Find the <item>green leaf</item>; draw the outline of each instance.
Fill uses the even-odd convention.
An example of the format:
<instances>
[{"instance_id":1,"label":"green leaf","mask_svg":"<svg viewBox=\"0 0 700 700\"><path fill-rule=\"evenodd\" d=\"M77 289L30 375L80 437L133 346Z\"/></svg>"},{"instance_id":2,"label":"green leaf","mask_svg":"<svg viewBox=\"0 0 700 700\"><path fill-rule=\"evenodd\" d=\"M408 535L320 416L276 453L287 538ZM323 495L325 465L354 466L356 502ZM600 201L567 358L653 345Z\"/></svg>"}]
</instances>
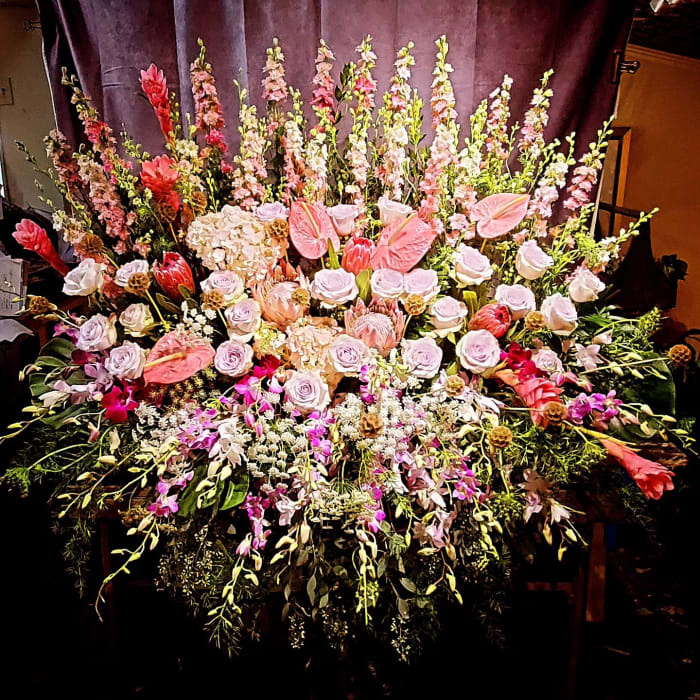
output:
<instances>
[{"instance_id":1,"label":"green leaf","mask_svg":"<svg viewBox=\"0 0 700 700\"><path fill-rule=\"evenodd\" d=\"M189 517L195 509L197 497L196 486L204 477L207 469L207 464L200 464L196 469L193 477L190 483L183 492L178 501L179 509L179 515L185 517Z\"/></svg>"},{"instance_id":2,"label":"green leaf","mask_svg":"<svg viewBox=\"0 0 700 700\"><path fill-rule=\"evenodd\" d=\"M88 404L75 404L77 405L72 405L60 412L54 415L41 418L42 423L50 427L55 428L61 427L66 420L78 415L86 410Z\"/></svg>"},{"instance_id":3,"label":"green leaf","mask_svg":"<svg viewBox=\"0 0 700 700\"><path fill-rule=\"evenodd\" d=\"M160 292L156 292L155 297L158 305L167 311L174 313L180 313L180 308L171 301Z\"/></svg>"},{"instance_id":4,"label":"green leaf","mask_svg":"<svg viewBox=\"0 0 700 700\"><path fill-rule=\"evenodd\" d=\"M230 481L228 485L228 490L223 503L220 508L222 511L231 509L240 504L244 501L249 489L250 478L247 471L239 475L235 481Z\"/></svg>"},{"instance_id":5,"label":"green leaf","mask_svg":"<svg viewBox=\"0 0 700 700\"><path fill-rule=\"evenodd\" d=\"M64 359L68 363L72 359L72 354L75 350L75 346L71 341L66 338L60 337L55 337L43 346L39 354L39 357L45 357L50 356Z\"/></svg>"},{"instance_id":6,"label":"green leaf","mask_svg":"<svg viewBox=\"0 0 700 700\"><path fill-rule=\"evenodd\" d=\"M371 287L370 283L371 273L371 269L365 269L356 276L356 281L361 299L366 303L368 303L371 297Z\"/></svg>"},{"instance_id":7,"label":"green leaf","mask_svg":"<svg viewBox=\"0 0 700 700\"><path fill-rule=\"evenodd\" d=\"M463 293L463 298L469 310L470 317L474 315L478 309L478 299L477 295L474 291L466 290Z\"/></svg>"},{"instance_id":8,"label":"green leaf","mask_svg":"<svg viewBox=\"0 0 700 700\"><path fill-rule=\"evenodd\" d=\"M328 256L329 260L328 265L330 269L338 269L340 266L338 256L331 241L329 239L328 244Z\"/></svg>"}]
</instances>

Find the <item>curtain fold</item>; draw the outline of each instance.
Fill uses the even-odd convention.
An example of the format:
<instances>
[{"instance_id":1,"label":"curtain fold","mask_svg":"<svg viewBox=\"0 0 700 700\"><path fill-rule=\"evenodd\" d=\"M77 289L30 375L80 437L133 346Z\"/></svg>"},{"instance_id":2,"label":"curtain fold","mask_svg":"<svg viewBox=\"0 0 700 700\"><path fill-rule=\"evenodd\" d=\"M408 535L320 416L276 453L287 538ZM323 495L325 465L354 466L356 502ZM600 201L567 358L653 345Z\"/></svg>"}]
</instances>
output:
<instances>
[{"instance_id":1,"label":"curtain fold","mask_svg":"<svg viewBox=\"0 0 700 700\"><path fill-rule=\"evenodd\" d=\"M165 72L169 87L178 95L183 115L193 109L189 83L189 64L199 52L197 38L204 39L228 123L227 139L236 144L238 97L232 82L236 77L251 92L251 100L261 107L260 86L266 49L276 35L286 56L287 79L309 99L318 42L322 36L337 55L336 77L344 64L356 58L354 48L369 33L378 59L375 73L380 91L388 86L396 51L412 39L416 61L412 82L429 101L436 37L446 33L450 46L449 60L455 70L452 75L461 123L466 127L470 112L499 85L505 72L513 77L512 114L520 116L527 107L531 93L545 69L554 68L553 88L555 92L547 137L560 136L577 130L579 147L583 149L613 109L616 89L609 77L613 49L623 49L633 12L635 0L429 0L179 0L38 0L46 58L59 127L74 145L81 140L80 126L70 104L70 94L60 83L62 65L75 74L103 117L118 131L122 125L151 153L162 151L162 139L151 109L138 88L139 71L154 62Z\"/></svg>"}]
</instances>

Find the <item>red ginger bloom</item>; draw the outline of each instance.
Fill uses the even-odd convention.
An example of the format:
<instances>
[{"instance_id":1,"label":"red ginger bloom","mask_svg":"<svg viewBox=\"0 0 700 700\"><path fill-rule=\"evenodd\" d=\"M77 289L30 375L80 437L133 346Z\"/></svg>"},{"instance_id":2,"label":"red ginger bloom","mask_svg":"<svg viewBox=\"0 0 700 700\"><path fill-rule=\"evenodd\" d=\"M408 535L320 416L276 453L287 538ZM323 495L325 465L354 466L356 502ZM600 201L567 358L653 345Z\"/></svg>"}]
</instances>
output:
<instances>
[{"instance_id":1,"label":"red ginger bloom","mask_svg":"<svg viewBox=\"0 0 700 700\"><path fill-rule=\"evenodd\" d=\"M158 69L152 62L147 71L141 71L140 78L141 86L156 114L162 133L169 141L173 138L172 134L174 130L171 117L170 106L168 98L167 84L162 70Z\"/></svg>"},{"instance_id":2,"label":"red ginger bloom","mask_svg":"<svg viewBox=\"0 0 700 700\"><path fill-rule=\"evenodd\" d=\"M507 332L511 324L511 315L509 309L505 305L499 304L487 304L478 310L469 323L469 330L478 330L485 329L492 333L495 337L500 338Z\"/></svg>"},{"instance_id":3,"label":"red ginger bloom","mask_svg":"<svg viewBox=\"0 0 700 700\"><path fill-rule=\"evenodd\" d=\"M20 245L27 250L33 251L61 275L66 275L68 271L68 267L61 259L51 242L45 230L29 219L23 219L17 225L13 236Z\"/></svg>"},{"instance_id":4,"label":"red ginger bloom","mask_svg":"<svg viewBox=\"0 0 700 700\"><path fill-rule=\"evenodd\" d=\"M195 286L191 269L184 257L178 253L174 252L168 252L163 255L163 263L154 263L152 268L154 277L161 288L170 299L174 301L182 301L184 297L180 289L181 285L193 294L195 290Z\"/></svg>"},{"instance_id":5,"label":"red ginger bloom","mask_svg":"<svg viewBox=\"0 0 700 700\"><path fill-rule=\"evenodd\" d=\"M546 427L548 422L544 414L544 408L548 403L553 401L558 402L562 389L553 384L549 379L535 376L530 376L521 381L520 373L509 370L500 370L495 373L496 377L513 388L526 406L530 409L530 413L533 423L542 427Z\"/></svg>"},{"instance_id":6,"label":"red ginger bloom","mask_svg":"<svg viewBox=\"0 0 700 700\"><path fill-rule=\"evenodd\" d=\"M637 484L647 498L656 500L660 499L664 492L675 489L672 480L673 473L667 468L657 463L642 457L626 446L616 441L601 438L600 442L608 452L628 473Z\"/></svg>"},{"instance_id":7,"label":"red ginger bloom","mask_svg":"<svg viewBox=\"0 0 700 700\"><path fill-rule=\"evenodd\" d=\"M344 247L342 262L342 267L347 271L357 275L364 270L370 268L370 259L375 247L375 243L366 237L354 236L347 241Z\"/></svg>"},{"instance_id":8,"label":"red ginger bloom","mask_svg":"<svg viewBox=\"0 0 700 700\"><path fill-rule=\"evenodd\" d=\"M162 155L150 161L145 161L142 165L141 179L144 186L151 190L156 200L160 201L166 198L173 190L179 179L180 175L174 167L175 161L168 156Z\"/></svg>"}]
</instances>

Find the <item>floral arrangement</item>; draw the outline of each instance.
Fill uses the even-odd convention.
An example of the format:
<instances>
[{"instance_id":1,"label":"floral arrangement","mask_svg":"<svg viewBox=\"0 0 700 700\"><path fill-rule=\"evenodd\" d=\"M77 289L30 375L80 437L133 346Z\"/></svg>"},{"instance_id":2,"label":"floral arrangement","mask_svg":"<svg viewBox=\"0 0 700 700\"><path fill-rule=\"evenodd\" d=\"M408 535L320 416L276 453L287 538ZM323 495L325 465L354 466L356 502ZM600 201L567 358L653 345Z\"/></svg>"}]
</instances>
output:
<instances>
[{"instance_id":1,"label":"floral arrangement","mask_svg":"<svg viewBox=\"0 0 700 700\"><path fill-rule=\"evenodd\" d=\"M650 500L673 488L671 470L642 456L634 445L657 436L687 446L688 428L673 418L671 363L685 360L656 353L650 339L660 324L659 312L626 319L605 302L606 279L640 221L613 237L596 242L589 232L609 126L576 162L573 139L546 141L551 71L536 88L521 127L510 125L510 77L478 106L461 139L445 38L439 38L430 105L433 138L423 146L423 101L410 85L413 43L399 50L389 90L379 99L372 73L376 59L368 36L334 84L332 50L321 41L308 114L298 91L286 83L283 52L276 40L268 51L262 84L267 111L260 115L240 86L239 149L231 156L215 81L203 47L190 69L196 115L183 121L162 72L153 65L141 73L141 85L163 133L164 153L152 157L125 133L120 144L72 77L65 76L88 141L76 151L57 130L46 139L52 178L68 205L54 213L54 226L73 247L78 263L68 270L41 229L25 219L14 236L63 275L63 293L84 300L82 311L69 314L44 297L29 296L28 313L55 323L55 336L25 371L34 401L4 439L26 433L4 481L25 489L34 481L53 480L59 519L73 527L72 553L99 511L116 507L132 544L115 552L122 560L105 584L153 550L160 585L186 600L220 646L233 650L276 595L295 646L313 629L339 649L362 627L388 640L407 659L438 626L441 604L472 602L479 584L500 581L525 537L545 540L562 554L583 539L567 494L577 485L595 483L604 493L628 493L631 484Z\"/></svg>"}]
</instances>

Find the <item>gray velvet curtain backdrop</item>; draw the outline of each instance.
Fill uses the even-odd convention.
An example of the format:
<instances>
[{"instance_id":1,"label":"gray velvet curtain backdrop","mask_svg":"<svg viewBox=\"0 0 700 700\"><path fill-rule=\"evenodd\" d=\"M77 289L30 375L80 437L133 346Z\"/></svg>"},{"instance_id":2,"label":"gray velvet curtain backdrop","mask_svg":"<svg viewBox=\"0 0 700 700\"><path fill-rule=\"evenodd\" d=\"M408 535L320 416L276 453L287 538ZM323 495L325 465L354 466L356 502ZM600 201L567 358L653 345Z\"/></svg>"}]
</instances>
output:
<instances>
[{"instance_id":1,"label":"gray velvet curtain backdrop","mask_svg":"<svg viewBox=\"0 0 700 700\"><path fill-rule=\"evenodd\" d=\"M434 40L443 33L448 37L458 111L463 125L478 102L499 84L505 71L514 78L512 113L520 117L541 74L550 67L557 71L551 83L555 93L547 136L577 131L582 149L613 109L616 88L608 78L614 48L623 48L633 11L634 0L38 0L46 55L59 126L73 144L80 140L80 129L71 106L67 89L60 85L61 66L75 73L105 119L118 131L121 124L153 154L162 151L162 141L154 115L138 87L139 70L154 62L165 72L170 88L178 93L183 113L193 109L189 84L189 63L198 54L197 38L201 36L207 47L227 119L229 142L236 143L237 93L231 81L236 77L249 86L253 102L260 104L260 87L266 47L277 36L285 54L288 81L309 98L319 38L323 38L337 55L336 75L344 63L357 59L353 48L369 33L378 58L376 74L380 91L388 86L396 51L410 40L415 41L413 83L428 100L435 52Z\"/></svg>"}]
</instances>

